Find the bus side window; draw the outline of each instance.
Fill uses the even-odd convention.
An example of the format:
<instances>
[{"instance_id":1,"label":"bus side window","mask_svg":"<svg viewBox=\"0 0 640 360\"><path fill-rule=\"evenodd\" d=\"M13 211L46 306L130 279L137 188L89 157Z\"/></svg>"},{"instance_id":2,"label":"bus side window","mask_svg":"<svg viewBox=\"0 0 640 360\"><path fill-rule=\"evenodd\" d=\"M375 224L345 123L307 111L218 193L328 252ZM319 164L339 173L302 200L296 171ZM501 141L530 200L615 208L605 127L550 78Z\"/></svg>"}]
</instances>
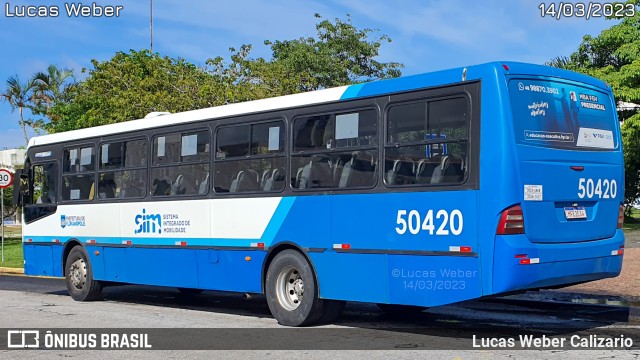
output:
<instances>
[{"instance_id":1,"label":"bus side window","mask_svg":"<svg viewBox=\"0 0 640 360\"><path fill-rule=\"evenodd\" d=\"M137 198L144 197L145 193L147 174L146 164L147 154L147 139L136 139L126 141L107 143L103 143L100 148L99 174L98 181L98 199L125 198Z\"/></svg>"},{"instance_id":2,"label":"bus side window","mask_svg":"<svg viewBox=\"0 0 640 360\"><path fill-rule=\"evenodd\" d=\"M57 198L56 194L57 184L57 167L55 163L48 163L46 164L33 166L33 170L34 182L33 187L35 202L37 204L57 204Z\"/></svg>"},{"instance_id":3,"label":"bus side window","mask_svg":"<svg viewBox=\"0 0 640 360\"><path fill-rule=\"evenodd\" d=\"M206 178L208 184L208 176L210 169L210 135L208 130L202 129L194 131L165 134L154 138L152 151L151 182L150 192L152 196L206 195L208 189L207 185L201 186Z\"/></svg>"},{"instance_id":4,"label":"bus side window","mask_svg":"<svg viewBox=\"0 0 640 360\"><path fill-rule=\"evenodd\" d=\"M231 126L221 127L216 133L217 149L215 160L214 189L217 193L262 192L280 191L284 189L284 177L280 175L280 171L284 174L285 159L284 154L284 123L280 120L266 121L239 126ZM309 126L309 136L310 136L312 126Z\"/></svg>"},{"instance_id":5,"label":"bus side window","mask_svg":"<svg viewBox=\"0 0 640 360\"><path fill-rule=\"evenodd\" d=\"M61 200L68 201L93 200L96 191L95 186L96 154L93 146L77 146L64 149L63 156L63 170Z\"/></svg>"},{"instance_id":6,"label":"bus side window","mask_svg":"<svg viewBox=\"0 0 640 360\"><path fill-rule=\"evenodd\" d=\"M410 186L415 184L428 185L451 184L458 184L464 181L467 169L466 162L468 148L469 130L469 102L467 97L460 96L435 99L426 99L396 104L389 108L386 127L388 135L385 147L385 182L387 186Z\"/></svg>"}]
</instances>

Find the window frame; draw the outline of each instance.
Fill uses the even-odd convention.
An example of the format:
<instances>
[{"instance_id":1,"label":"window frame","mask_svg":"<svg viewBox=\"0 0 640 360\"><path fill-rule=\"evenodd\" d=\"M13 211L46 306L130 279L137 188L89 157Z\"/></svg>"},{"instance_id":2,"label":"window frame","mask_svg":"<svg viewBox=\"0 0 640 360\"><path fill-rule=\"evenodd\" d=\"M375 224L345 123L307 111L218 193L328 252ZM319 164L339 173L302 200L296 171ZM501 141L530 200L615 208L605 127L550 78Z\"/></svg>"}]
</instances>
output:
<instances>
[{"instance_id":1,"label":"window frame","mask_svg":"<svg viewBox=\"0 0 640 360\"><path fill-rule=\"evenodd\" d=\"M200 122L186 125L196 125L198 126L186 127L182 126L175 131L169 131L170 128L160 128L158 132L154 132L153 129L147 129L151 132L148 150L147 179L146 198L147 194L152 199L162 201L177 198L193 197L200 198L208 196L211 188L211 178L213 146L212 132L208 123ZM204 193L175 194L167 195L154 195L152 192L153 186L152 181L152 173L154 169L186 166L190 165L207 165L209 168L209 185ZM154 165L155 140L159 137L178 134L180 135L180 143L182 146L182 139L184 135L200 133L206 131L208 136L209 152L208 158L200 161L180 161L172 163Z\"/></svg>"},{"instance_id":2,"label":"window frame","mask_svg":"<svg viewBox=\"0 0 640 360\"><path fill-rule=\"evenodd\" d=\"M379 185L380 171L380 147L381 131L380 126L383 121L380 110L375 104L378 97L370 99L356 99L357 103L351 107L339 105L347 105L347 103L335 103L327 105L328 109L323 111L307 112L296 113L291 119L290 124L290 132L291 136L288 139L288 155L289 171L287 179L288 187L294 193L326 193L355 191L360 190L374 189ZM294 170L292 164L294 158L306 156L311 157L314 155L327 154L327 155L352 153L357 151L369 151L377 157L376 162L376 166L373 176L374 180L373 184L366 186L344 187L334 186L323 188L304 188L302 189L292 186L291 181L294 176ZM375 145L361 145L349 147L336 147L335 131L336 117L338 115L363 112L368 110L373 111L376 119L375 130L376 128ZM325 115L331 115L329 120L334 125L331 148L327 149L295 150L295 141L296 141L294 129L295 123L299 118L306 118ZM362 100L368 102L362 105Z\"/></svg>"},{"instance_id":3,"label":"window frame","mask_svg":"<svg viewBox=\"0 0 640 360\"><path fill-rule=\"evenodd\" d=\"M275 194L282 193L287 190L287 169L289 165L290 157L287 151L289 139L288 136L288 124L287 119L283 116L277 116L269 118L262 118L253 120L241 118L227 119L228 120L242 120L238 122L219 123L215 126L213 139L215 154L212 158L212 165L209 187L214 196L235 196L263 194ZM217 164L236 161L240 162L244 161L259 160L275 159L282 158L283 162L285 177L285 184L281 189L265 191L261 190L260 191L220 192L216 191L216 184L215 180ZM219 130L234 127L240 127L242 126L248 126L249 130L248 145L248 150L247 155L221 158L217 157L218 142ZM280 137L282 140L282 149L278 153L258 154L252 154L253 126L258 125L272 123L280 123L282 131Z\"/></svg>"},{"instance_id":4,"label":"window frame","mask_svg":"<svg viewBox=\"0 0 640 360\"><path fill-rule=\"evenodd\" d=\"M60 182L58 186L60 190L58 197L59 199L59 203L90 203L96 200L97 180L97 172L98 166L97 151L95 142L88 142L89 141L68 145L63 145L61 153L61 166L59 178ZM75 175L93 175L93 179L92 186L94 190L93 198L89 199L71 199L65 200L63 196L64 180L65 176L72 176ZM71 172L65 172L65 152L70 149L76 148L80 150L87 147L91 147L95 155L94 168L92 171Z\"/></svg>"},{"instance_id":5,"label":"window frame","mask_svg":"<svg viewBox=\"0 0 640 360\"><path fill-rule=\"evenodd\" d=\"M96 168L96 190L99 186L99 181L100 174L107 173L114 173L126 170L142 170L145 172L146 180L144 183L145 188L141 196L120 198L100 198L97 189L96 192L97 196L93 196L100 202L112 202L144 199L149 190L148 190L150 171L150 145L149 138L141 133L140 135L123 138L113 137L115 138L100 141L97 147L99 151L97 155ZM104 144L125 143L131 141L136 141L138 140L144 140L148 151L144 154L147 161L145 166L132 167L128 168L124 166L124 159L122 162L121 168L100 170L100 164L102 153L102 147Z\"/></svg>"},{"instance_id":6,"label":"window frame","mask_svg":"<svg viewBox=\"0 0 640 360\"><path fill-rule=\"evenodd\" d=\"M381 147L383 156L386 162L388 149L421 146L427 146L435 144L450 144L454 143L465 144L467 148L466 167L462 181L441 183L389 184L387 180L386 169L382 172L383 179L382 183L385 189L406 189L413 192L415 188L424 188L429 190L448 189L461 189L470 185L476 190L479 177L478 172L479 168L477 159L479 159L479 123L478 119L479 109L474 110L473 94L462 84L449 86L437 89L429 89L416 93L399 94L395 99L391 99L385 106L383 113L383 121L384 141ZM468 114L466 119L467 139L428 139L403 143L389 141L389 110L396 106L415 103L425 103L425 130L429 128L429 103L463 97L466 101ZM472 83L479 85L479 81Z\"/></svg>"}]
</instances>

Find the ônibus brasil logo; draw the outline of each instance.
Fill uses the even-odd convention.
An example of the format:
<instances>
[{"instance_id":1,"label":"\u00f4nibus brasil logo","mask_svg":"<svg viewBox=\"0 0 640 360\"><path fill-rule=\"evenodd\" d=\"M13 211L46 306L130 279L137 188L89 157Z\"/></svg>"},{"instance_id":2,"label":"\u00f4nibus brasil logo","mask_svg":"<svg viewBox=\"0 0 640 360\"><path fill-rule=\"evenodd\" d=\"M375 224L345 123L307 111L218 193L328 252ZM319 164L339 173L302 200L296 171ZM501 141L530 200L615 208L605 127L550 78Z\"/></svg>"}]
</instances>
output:
<instances>
[{"instance_id":1,"label":"\u00f4nibus brasil logo","mask_svg":"<svg viewBox=\"0 0 640 360\"><path fill-rule=\"evenodd\" d=\"M156 233L160 234L162 231L162 222L160 214L146 214L146 209L142 209L142 214L135 215L135 225L139 227L133 231L135 234L146 233Z\"/></svg>"}]
</instances>

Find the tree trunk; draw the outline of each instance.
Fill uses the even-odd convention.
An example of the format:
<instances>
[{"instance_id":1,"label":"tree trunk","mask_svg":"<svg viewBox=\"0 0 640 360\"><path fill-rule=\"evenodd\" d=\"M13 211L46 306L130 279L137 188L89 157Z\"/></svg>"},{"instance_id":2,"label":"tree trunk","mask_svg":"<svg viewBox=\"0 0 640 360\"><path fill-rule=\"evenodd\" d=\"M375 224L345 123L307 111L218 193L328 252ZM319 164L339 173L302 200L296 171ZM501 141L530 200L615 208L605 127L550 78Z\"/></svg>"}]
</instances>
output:
<instances>
[{"instance_id":1,"label":"tree trunk","mask_svg":"<svg viewBox=\"0 0 640 360\"><path fill-rule=\"evenodd\" d=\"M22 128L26 143L26 146L28 146L29 139L26 130L26 125L23 119L23 108L21 107L19 108L20 118L20 124Z\"/></svg>"}]
</instances>

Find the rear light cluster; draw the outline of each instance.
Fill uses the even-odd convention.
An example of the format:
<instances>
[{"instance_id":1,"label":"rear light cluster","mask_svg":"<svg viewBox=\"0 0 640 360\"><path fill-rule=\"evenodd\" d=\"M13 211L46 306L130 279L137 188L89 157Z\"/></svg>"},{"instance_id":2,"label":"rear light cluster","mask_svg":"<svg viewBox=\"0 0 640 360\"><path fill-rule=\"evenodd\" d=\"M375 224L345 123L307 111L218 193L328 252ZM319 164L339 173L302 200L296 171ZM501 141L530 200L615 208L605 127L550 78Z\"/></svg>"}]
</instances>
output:
<instances>
[{"instance_id":1,"label":"rear light cluster","mask_svg":"<svg viewBox=\"0 0 640 360\"><path fill-rule=\"evenodd\" d=\"M511 207L504 210L501 215L497 229L496 234L499 235L524 234L524 221L522 209L519 204Z\"/></svg>"},{"instance_id":2,"label":"rear light cluster","mask_svg":"<svg viewBox=\"0 0 640 360\"><path fill-rule=\"evenodd\" d=\"M624 224L624 206L620 204L618 216L617 227L618 229L622 229Z\"/></svg>"}]
</instances>

